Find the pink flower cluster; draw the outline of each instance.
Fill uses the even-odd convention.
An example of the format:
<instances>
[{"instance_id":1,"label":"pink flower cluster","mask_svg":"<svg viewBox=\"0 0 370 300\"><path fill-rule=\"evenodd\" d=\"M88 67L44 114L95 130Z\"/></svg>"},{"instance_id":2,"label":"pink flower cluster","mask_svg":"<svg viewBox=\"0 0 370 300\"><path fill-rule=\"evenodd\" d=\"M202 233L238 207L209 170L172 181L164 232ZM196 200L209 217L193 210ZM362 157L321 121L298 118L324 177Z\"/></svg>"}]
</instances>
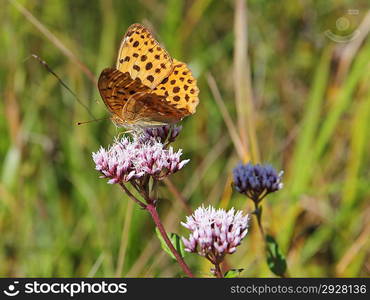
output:
<instances>
[{"instance_id":1,"label":"pink flower cluster","mask_svg":"<svg viewBox=\"0 0 370 300\"><path fill-rule=\"evenodd\" d=\"M237 247L248 232L248 224L249 216L247 215L243 216L242 211L235 212L234 207L227 211L220 209L217 210L210 206L206 208L202 205L190 216L186 216L186 223L181 222L182 225L191 231L191 233L188 239L182 238L185 246L185 250L189 252L198 252L200 255L213 258L221 258L226 254L231 254L235 252Z\"/></svg>"},{"instance_id":2,"label":"pink flower cluster","mask_svg":"<svg viewBox=\"0 0 370 300\"><path fill-rule=\"evenodd\" d=\"M140 178L147 174L152 176L157 179L162 179L167 176L180 170L190 160L180 160L182 153L181 149L175 152L172 147L165 149L163 144L154 138L146 140L144 143L140 136L134 136L132 140L128 137L124 137L120 140L116 139L113 145L107 149L102 147L96 152L92 154L93 159L96 165L96 169L102 173L101 178L109 178L108 183L112 184L122 182L127 182L131 180Z\"/></svg>"}]
</instances>

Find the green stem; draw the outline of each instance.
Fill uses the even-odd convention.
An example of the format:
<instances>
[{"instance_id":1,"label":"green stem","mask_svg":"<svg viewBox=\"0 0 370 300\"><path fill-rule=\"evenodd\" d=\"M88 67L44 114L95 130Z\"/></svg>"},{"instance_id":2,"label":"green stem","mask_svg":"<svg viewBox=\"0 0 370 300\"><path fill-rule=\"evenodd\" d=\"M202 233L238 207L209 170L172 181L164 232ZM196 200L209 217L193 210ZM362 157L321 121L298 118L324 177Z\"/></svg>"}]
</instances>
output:
<instances>
[{"instance_id":1,"label":"green stem","mask_svg":"<svg viewBox=\"0 0 370 300\"><path fill-rule=\"evenodd\" d=\"M263 239L264 241L265 239L265 235L264 230L262 224L262 210L261 206L259 206L257 202L254 201L255 206L255 210L254 214L256 215L258 226Z\"/></svg>"}]
</instances>

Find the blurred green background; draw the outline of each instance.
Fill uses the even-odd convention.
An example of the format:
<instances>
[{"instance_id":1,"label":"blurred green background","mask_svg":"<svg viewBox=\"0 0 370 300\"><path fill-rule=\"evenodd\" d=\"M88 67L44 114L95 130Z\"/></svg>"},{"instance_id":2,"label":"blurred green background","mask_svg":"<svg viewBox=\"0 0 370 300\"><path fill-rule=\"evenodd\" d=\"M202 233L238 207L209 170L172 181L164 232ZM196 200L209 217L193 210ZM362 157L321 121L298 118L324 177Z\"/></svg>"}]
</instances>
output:
<instances>
[{"instance_id":1,"label":"blurred green background","mask_svg":"<svg viewBox=\"0 0 370 300\"><path fill-rule=\"evenodd\" d=\"M197 113L182 122L183 130L173 147L184 149L184 158L190 158L191 162L167 182L162 185L159 211L168 231L189 235L179 223L188 214L178 197L180 193L192 210L202 203L227 208L233 207L251 212L251 203L231 189L231 170L239 160L269 163L284 171L284 189L264 200L263 223L266 231L274 235L287 258L289 276L370 276L370 191L369 187L370 59L370 18L368 1L340 1L198 0L81 1L1 0L0 21L0 117L0 276L100 276L167 277L182 276L180 268L161 250L149 215L131 203L118 187L107 184L94 169L90 153L110 144L118 131L109 120L76 127L76 122L90 120L89 112L40 64L29 56L36 53L63 79L97 119L108 115L94 82L104 67L114 65L120 41L130 23L140 22L152 28L159 40L173 56L188 63L197 78L201 94ZM253 218L250 232L236 253L229 257L228 264L235 268L245 268L244 276L273 277L266 264L262 241ZM209 276L209 264L194 254L185 258L198 276Z\"/></svg>"}]
</instances>

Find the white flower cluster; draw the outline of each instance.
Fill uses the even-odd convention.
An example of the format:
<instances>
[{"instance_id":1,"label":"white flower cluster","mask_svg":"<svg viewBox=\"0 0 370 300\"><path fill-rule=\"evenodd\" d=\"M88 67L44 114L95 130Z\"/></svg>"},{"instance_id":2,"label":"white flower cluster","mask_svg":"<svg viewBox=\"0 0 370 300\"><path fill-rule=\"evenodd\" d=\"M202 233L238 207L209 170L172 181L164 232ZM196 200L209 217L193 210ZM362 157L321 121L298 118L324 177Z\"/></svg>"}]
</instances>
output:
<instances>
[{"instance_id":1,"label":"white flower cluster","mask_svg":"<svg viewBox=\"0 0 370 300\"><path fill-rule=\"evenodd\" d=\"M144 143L140 137L134 136L132 141L128 137L124 137L120 140L116 139L113 145L107 149L102 147L96 152L92 154L94 161L96 165L96 169L102 173L102 178L109 178L108 183L112 184L122 182L126 182L132 179L137 179L147 174L151 175L157 179L162 179L167 176L180 170L190 160L180 160L182 153L181 149L175 152L172 147L165 149L163 144L154 138L147 140Z\"/></svg>"},{"instance_id":2,"label":"white flower cluster","mask_svg":"<svg viewBox=\"0 0 370 300\"><path fill-rule=\"evenodd\" d=\"M185 250L189 252L197 252L203 256L221 257L226 254L231 254L235 252L237 247L248 232L248 225L249 215L243 215L242 211L235 212L234 207L228 211L221 209L217 210L210 206L206 208L201 205L191 216L187 216L186 223L181 222L182 225L191 231L191 233L188 239L182 238L185 246Z\"/></svg>"}]
</instances>

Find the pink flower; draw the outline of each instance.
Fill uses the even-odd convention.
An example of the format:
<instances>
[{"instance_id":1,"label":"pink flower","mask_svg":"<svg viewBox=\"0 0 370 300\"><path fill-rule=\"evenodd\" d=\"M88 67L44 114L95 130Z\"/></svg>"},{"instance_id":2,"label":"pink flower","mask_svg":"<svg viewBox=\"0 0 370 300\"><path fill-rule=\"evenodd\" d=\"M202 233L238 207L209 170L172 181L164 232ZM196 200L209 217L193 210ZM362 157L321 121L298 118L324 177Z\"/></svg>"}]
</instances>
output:
<instances>
[{"instance_id":1,"label":"pink flower","mask_svg":"<svg viewBox=\"0 0 370 300\"><path fill-rule=\"evenodd\" d=\"M221 260L225 254L231 254L235 252L237 246L239 246L242 240L246 235L248 231L248 224L249 216L247 215L243 216L242 211L235 212L234 207L227 211L220 209L217 210L210 206L206 208L202 205L190 216L186 216L186 223L180 222L183 226L191 231L188 239L182 238L185 246L185 250L189 252L198 252L199 255L205 256L213 261Z\"/></svg>"},{"instance_id":2,"label":"pink flower","mask_svg":"<svg viewBox=\"0 0 370 300\"><path fill-rule=\"evenodd\" d=\"M165 149L163 144L155 138L148 138L144 140L141 136L134 136L132 140L125 136L120 140L116 139L113 145L107 149L102 147L96 152L92 154L93 159L96 165L96 170L100 171L102 175L101 178L109 178L108 183L112 184L122 182L126 182L140 178L147 174L159 180L181 169L190 160L180 160L182 153L181 149L175 152L172 147Z\"/></svg>"},{"instance_id":3,"label":"pink flower","mask_svg":"<svg viewBox=\"0 0 370 300\"><path fill-rule=\"evenodd\" d=\"M167 125L159 127L145 128L143 132L140 137L140 142L144 142L152 138L154 138L164 144L168 144L175 141L175 140L180 133L182 129L182 126L174 125Z\"/></svg>"}]
</instances>

